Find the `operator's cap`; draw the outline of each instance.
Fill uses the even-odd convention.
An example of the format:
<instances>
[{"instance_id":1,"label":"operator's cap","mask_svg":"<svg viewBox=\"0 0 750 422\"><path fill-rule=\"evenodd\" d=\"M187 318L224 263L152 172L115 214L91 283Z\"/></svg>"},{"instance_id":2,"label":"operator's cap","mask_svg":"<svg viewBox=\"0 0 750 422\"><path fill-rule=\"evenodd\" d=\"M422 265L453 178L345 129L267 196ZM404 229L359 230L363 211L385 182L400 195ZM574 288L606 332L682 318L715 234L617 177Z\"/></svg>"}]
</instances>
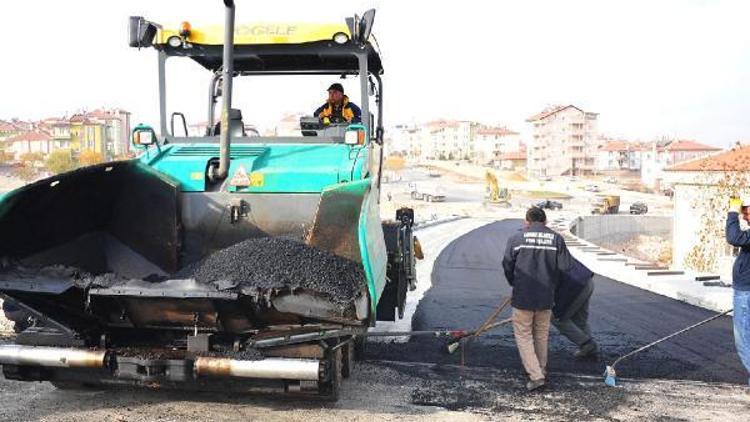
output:
<instances>
[{"instance_id":1,"label":"operator's cap","mask_svg":"<svg viewBox=\"0 0 750 422\"><path fill-rule=\"evenodd\" d=\"M341 83L333 83L328 89L327 91L329 91L333 90L341 92L342 94L344 93L344 89Z\"/></svg>"},{"instance_id":2,"label":"operator's cap","mask_svg":"<svg viewBox=\"0 0 750 422\"><path fill-rule=\"evenodd\" d=\"M741 208L750 207L750 196L742 196L741 199Z\"/></svg>"}]
</instances>

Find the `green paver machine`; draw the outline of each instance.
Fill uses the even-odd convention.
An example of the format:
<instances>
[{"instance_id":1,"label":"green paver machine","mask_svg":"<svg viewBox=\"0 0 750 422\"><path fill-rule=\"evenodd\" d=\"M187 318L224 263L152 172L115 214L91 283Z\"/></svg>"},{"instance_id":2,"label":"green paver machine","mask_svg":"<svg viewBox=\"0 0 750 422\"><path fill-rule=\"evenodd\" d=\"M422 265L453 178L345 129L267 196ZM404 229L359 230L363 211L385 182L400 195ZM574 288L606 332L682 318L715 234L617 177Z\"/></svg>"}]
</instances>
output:
<instances>
[{"instance_id":1,"label":"green paver machine","mask_svg":"<svg viewBox=\"0 0 750 422\"><path fill-rule=\"evenodd\" d=\"M187 23L171 30L140 17L130 17L129 46L156 49L158 56L160 127L156 130L140 124L133 131L133 144L143 152L136 159L86 167L31 184L6 194L0 201L0 290L5 297L5 311L20 331L14 344L0 345L0 359L6 379L52 382L59 387L124 384L206 390L273 391L337 398L340 377L350 375L355 354L363 346L361 335L378 320L402 318L407 292L415 279L414 211L401 208L393 221L380 221L379 204L383 133L383 70L379 53L370 40L375 10L337 25L235 24L234 1L225 0L226 20L224 27L193 28ZM330 123L303 116L299 136L279 137L249 136L239 110L232 108L233 79L267 75L312 75L350 76L359 80L362 122ZM288 285L250 286L220 277L209 282L196 280L187 270L215 252L253 238L289 239L355 263L364 276L347 303L334 303L326 290ZM185 116L174 112L169 131L166 110L167 58L193 59L210 73L206 131L199 136L175 136L174 123ZM279 257L280 265L287 265L294 257Z\"/></svg>"}]
</instances>

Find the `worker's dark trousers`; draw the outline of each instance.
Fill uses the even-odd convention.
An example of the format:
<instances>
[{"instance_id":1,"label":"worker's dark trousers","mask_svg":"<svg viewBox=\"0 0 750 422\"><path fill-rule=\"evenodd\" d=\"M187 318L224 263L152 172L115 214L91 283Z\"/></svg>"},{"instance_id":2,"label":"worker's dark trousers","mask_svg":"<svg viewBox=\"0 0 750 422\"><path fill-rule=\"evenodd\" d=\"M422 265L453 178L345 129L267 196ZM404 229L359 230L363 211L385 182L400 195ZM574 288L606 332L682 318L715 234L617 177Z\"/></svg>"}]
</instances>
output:
<instances>
[{"instance_id":1,"label":"worker's dark trousers","mask_svg":"<svg viewBox=\"0 0 750 422\"><path fill-rule=\"evenodd\" d=\"M734 296L733 319L735 343L738 354L742 362L750 375L750 291L746 291L734 290ZM750 378L747 383L750 385Z\"/></svg>"},{"instance_id":2,"label":"worker's dark trousers","mask_svg":"<svg viewBox=\"0 0 750 422\"><path fill-rule=\"evenodd\" d=\"M553 318L552 323L557 329L562 334L574 343L580 347L589 341L593 340L588 322L588 316L589 302L593 292L594 284L592 278L586 285L569 307L565 314L559 319Z\"/></svg>"}]
</instances>

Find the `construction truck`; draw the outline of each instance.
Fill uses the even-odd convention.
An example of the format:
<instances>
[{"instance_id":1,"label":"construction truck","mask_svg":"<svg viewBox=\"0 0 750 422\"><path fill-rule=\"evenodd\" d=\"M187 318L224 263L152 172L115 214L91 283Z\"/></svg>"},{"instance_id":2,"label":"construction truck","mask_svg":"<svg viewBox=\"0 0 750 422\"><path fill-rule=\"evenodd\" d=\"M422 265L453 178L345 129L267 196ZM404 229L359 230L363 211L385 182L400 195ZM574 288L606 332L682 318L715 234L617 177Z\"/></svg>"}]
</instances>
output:
<instances>
[{"instance_id":1,"label":"construction truck","mask_svg":"<svg viewBox=\"0 0 750 422\"><path fill-rule=\"evenodd\" d=\"M505 188L500 189L498 180L494 173L487 171L485 175L487 197L487 201L491 204L503 205L510 208L511 204L510 200L511 196L509 190Z\"/></svg>"},{"instance_id":2,"label":"construction truck","mask_svg":"<svg viewBox=\"0 0 750 422\"><path fill-rule=\"evenodd\" d=\"M60 388L122 384L198 390L280 392L336 399L341 378L351 375L355 355L364 349L363 335L380 320L403 318L407 292L415 286L414 211L405 207L397 211L395 219L383 222L379 213L383 134L383 68L378 50L370 40L375 10L333 25L283 24L235 25L235 6L232 0L225 0L225 26L193 28L187 21L172 29L139 17L129 18L129 45L137 49L152 48L157 52L160 123L157 129L142 124L133 128L132 144L142 152L137 158L86 167L33 183L6 194L0 203L0 292L19 331L14 344L0 345L0 362L6 379L51 382ZM362 122L332 122L313 117L302 117L299 136L277 137L248 136L240 110L232 108L233 79L279 77L354 78L358 92L348 93L361 104ZM166 60L178 58L195 62L208 72L207 127L203 136L178 136L174 130L188 127L184 114L175 111L167 120Z\"/></svg>"},{"instance_id":3,"label":"construction truck","mask_svg":"<svg viewBox=\"0 0 750 422\"><path fill-rule=\"evenodd\" d=\"M620 196L616 195L597 195L592 199L591 206L592 206L591 213L594 214L619 214Z\"/></svg>"}]
</instances>

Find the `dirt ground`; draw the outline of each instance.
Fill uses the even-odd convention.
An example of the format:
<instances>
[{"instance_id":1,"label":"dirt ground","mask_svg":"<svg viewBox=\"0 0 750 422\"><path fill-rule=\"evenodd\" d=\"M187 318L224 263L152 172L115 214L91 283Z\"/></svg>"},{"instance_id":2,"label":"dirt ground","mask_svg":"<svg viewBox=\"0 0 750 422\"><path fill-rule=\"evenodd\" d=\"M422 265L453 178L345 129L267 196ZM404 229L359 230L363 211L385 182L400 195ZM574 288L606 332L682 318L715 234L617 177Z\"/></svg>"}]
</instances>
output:
<instances>
[{"instance_id":1,"label":"dirt ground","mask_svg":"<svg viewBox=\"0 0 750 422\"><path fill-rule=\"evenodd\" d=\"M341 399L334 404L268 397L190 393L133 389L75 392L57 390L48 383L20 383L0 379L0 391L4 404L0 410L0 421L181 421L185 420L208 421L260 420L267 421L383 421L404 420L427 421L553 420L633 421L648 420L708 420L741 421L750 413L750 398L740 386L697 382L617 379L623 385L613 388L604 386L601 378L552 374L550 387L538 393L524 392L520 371L510 372L485 368L379 361L369 361L358 366L352 378L345 380Z\"/></svg>"},{"instance_id":2,"label":"dirt ground","mask_svg":"<svg viewBox=\"0 0 750 422\"><path fill-rule=\"evenodd\" d=\"M13 177L7 176L9 175L0 174L0 192L10 191L19 187L25 183L20 180Z\"/></svg>"},{"instance_id":3,"label":"dirt ground","mask_svg":"<svg viewBox=\"0 0 750 422\"><path fill-rule=\"evenodd\" d=\"M672 257L672 249L671 238L653 235L638 235L624 242L614 243L600 242L602 247L645 262L650 262L667 266L671 265Z\"/></svg>"}]
</instances>

